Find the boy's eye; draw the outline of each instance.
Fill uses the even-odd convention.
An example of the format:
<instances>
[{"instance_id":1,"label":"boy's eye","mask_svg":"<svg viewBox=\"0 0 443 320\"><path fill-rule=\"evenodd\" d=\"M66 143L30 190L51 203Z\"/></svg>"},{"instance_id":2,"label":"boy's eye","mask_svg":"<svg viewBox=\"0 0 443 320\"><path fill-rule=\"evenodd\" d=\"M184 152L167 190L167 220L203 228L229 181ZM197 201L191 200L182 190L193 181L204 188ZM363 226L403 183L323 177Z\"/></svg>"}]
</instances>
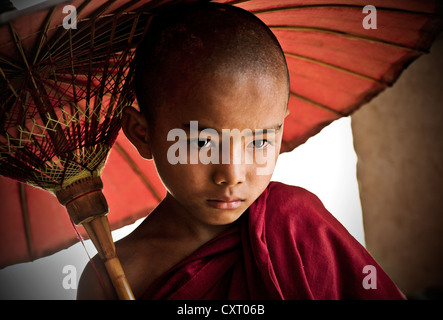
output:
<instances>
[{"instance_id":1,"label":"boy's eye","mask_svg":"<svg viewBox=\"0 0 443 320\"><path fill-rule=\"evenodd\" d=\"M270 144L269 141L262 139L257 139L252 142L254 148L260 149L264 149L265 148Z\"/></svg>"},{"instance_id":2,"label":"boy's eye","mask_svg":"<svg viewBox=\"0 0 443 320\"><path fill-rule=\"evenodd\" d=\"M197 147L199 148L203 148L212 147L213 143L210 139L199 138L197 139L193 139L190 141L192 145Z\"/></svg>"}]
</instances>

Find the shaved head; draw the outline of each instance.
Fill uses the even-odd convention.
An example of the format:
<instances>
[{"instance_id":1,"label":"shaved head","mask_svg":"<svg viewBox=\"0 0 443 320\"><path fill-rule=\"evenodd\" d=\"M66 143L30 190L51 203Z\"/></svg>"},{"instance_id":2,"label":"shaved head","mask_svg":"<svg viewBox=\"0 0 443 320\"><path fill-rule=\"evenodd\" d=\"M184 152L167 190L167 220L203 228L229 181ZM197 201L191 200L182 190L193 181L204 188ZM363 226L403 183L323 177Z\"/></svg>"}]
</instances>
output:
<instances>
[{"instance_id":1,"label":"shaved head","mask_svg":"<svg viewBox=\"0 0 443 320\"><path fill-rule=\"evenodd\" d=\"M277 82L283 81L288 87L289 96L289 77L285 58L281 48L276 38L264 23L252 14L242 9L228 5L205 2L182 6L154 17L152 22L144 39L137 49L136 62L135 89L140 108L150 122L155 118L155 110L167 103L179 102L179 95L189 94L205 79L214 78L220 75L237 74L255 77L272 77Z\"/></svg>"}]
</instances>

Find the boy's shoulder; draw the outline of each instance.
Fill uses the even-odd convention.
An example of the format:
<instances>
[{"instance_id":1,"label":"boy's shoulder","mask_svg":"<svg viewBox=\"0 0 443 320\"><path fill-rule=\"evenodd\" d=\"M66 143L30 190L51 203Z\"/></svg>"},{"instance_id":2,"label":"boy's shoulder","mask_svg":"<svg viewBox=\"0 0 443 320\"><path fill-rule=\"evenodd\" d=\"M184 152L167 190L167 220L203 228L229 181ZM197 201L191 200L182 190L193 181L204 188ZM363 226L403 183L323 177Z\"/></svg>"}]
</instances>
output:
<instances>
[{"instance_id":1,"label":"boy's shoulder","mask_svg":"<svg viewBox=\"0 0 443 320\"><path fill-rule=\"evenodd\" d=\"M279 284L288 297L297 298L303 284L311 297L319 299L400 299L405 298L392 281L367 251L324 206L318 197L303 188L290 186L277 182L271 182L263 193L251 207L249 214L249 226L254 239L254 243L263 243ZM369 265L376 269L378 290L367 290L362 285L364 268ZM292 285L295 278L301 279L296 288Z\"/></svg>"},{"instance_id":2,"label":"boy's shoulder","mask_svg":"<svg viewBox=\"0 0 443 320\"><path fill-rule=\"evenodd\" d=\"M320 202L319 198L313 193L301 187L297 186L289 185L279 182L275 181L271 181L266 189L266 193L267 201L271 201L280 202L281 205L290 204L292 205L296 203L300 204L300 205L313 202Z\"/></svg>"},{"instance_id":3,"label":"boy's shoulder","mask_svg":"<svg viewBox=\"0 0 443 320\"><path fill-rule=\"evenodd\" d=\"M290 219L297 223L310 222L313 220L320 220L326 223L331 223L335 225L337 221L325 207L319 198L313 193L301 187L289 185L279 182L272 181L258 199L255 204L258 210L265 210L274 215L278 215L278 219L279 221Z\"/></svg>"},{"instance_id":4,"label":"boy's shoulder","mask_svg":"<svg viewBox=\"0 0 443 320\"><path fill-rule=\"evenodd\" d=\"M279 182L271 182L263 193L251 207L250 216L252 212L252 219L262 220L258 216L262 215L264 219L262 219L268 237L278 239L285 237L293 239L300 247L304 246L327 247L333 243L337 250L361 250L362 248L358 242L349 232L325 207L319 198L311 192L301 187L287 185Z\"/></svg>"}]
</instances>

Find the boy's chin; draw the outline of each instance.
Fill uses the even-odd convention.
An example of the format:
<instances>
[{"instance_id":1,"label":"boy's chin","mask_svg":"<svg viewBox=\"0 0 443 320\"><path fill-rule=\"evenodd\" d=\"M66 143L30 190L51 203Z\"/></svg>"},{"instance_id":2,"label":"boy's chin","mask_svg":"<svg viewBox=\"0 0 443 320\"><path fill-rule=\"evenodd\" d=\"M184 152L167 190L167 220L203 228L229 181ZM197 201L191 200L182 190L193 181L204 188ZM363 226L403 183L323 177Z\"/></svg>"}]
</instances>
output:
<instances>
[{"instance_id":1,"label":"boy's chin","mask_svg":"<svg viewBox=\"0 0 443 320\"><path fill-rule=\"evenodd\" d=\"M226 210L220 210L220 212L211 213L210 216L204 217L203 219L206 224L213 226L227 226L235 222L244 214L245 210L234 212L233 211L233 210L228 211Z\"/></svg>"}]
</instances>

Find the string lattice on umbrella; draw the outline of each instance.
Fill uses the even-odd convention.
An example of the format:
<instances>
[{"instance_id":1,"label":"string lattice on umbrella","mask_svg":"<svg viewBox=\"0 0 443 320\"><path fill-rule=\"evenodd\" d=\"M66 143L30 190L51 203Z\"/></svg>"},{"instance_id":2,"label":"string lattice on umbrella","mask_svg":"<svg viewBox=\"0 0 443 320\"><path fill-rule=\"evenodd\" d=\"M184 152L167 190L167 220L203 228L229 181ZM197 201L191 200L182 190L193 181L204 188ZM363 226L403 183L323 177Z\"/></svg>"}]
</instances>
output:
<instances>
[{"instance_id":1,"label":"string lattice on umbrella","mask_svg":"<svg viewBox=\"0 0 443 320\"><path fill-rule=\"evenodd\" d=\"M37 51L36 56L31 56L32 51L26 51L12 26L10 27L21 59L1 58L0 63L1 106L0 113L0 174L54 192L81 178L100 175L110 149L118 134L122 109L134 100L129 86L132 78L130 66L135 50L128 45L128 39L141 35L144 25L138 23L140 19L127 19L122 23L114 16L107 16L94 31L90 33L92 21L88 20L79 23L79 30L65 30L60 37L54 37ZM115 49L121 45L124 50Z\"/></svg>"}]
</instances>

